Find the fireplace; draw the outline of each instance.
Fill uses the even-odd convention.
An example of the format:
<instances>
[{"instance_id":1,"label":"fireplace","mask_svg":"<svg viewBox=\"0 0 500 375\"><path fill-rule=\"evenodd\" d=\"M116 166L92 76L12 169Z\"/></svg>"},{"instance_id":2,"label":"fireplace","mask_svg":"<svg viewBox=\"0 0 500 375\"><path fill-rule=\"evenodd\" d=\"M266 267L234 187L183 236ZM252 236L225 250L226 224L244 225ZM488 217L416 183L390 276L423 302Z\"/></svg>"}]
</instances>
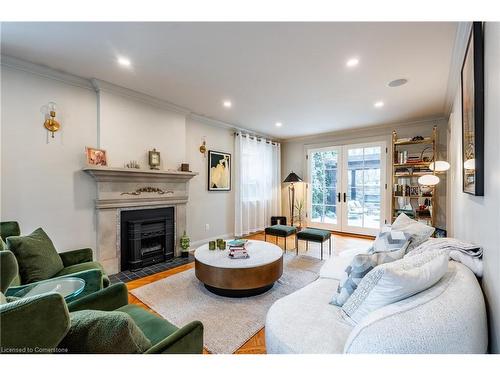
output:
<instances>
[{"instance_id":1,"label":"fireplace","mask_svg":"<svg viewBox=\"0 0 500 375\"><path fill-rule=\"evenodd\" d=\"M174 207L165 207L167 208L143 209L125 210L121 212L120 224L121 232L121 271L128 270L135 271L151 265L169 260L174 258L175 240L174 217Z\"/></svg>"},{"instance_id":2,"label":"fireplace","mask_svg":"<svg viewBox=\"0 0 500 375\"><path fill-rule=\"evenodd\" d=\"M180 239L186 229L186 214L189 191L189 181L199 173L193 172L171 171L105 167L85 167L84 172L94 178L97 183L97 198L95 202L96 206L97 240L96 259L102 264L109 276L130 268L129 257L131 253L129 248L130 244L128 238L122 230L129 229L129 224L122 225L122 217L127 221L142 220L147 220L145 228L137 226L137 231L145 229L152 234L158 229L162 220L161 230L166 229L165 242L153 245L153 237L145 238L140 237L142 251L141 255L146 258L145 262L157 261L159 245L163 247L162 256L167 260L173 256L178 258L181 254ZM146 217L124 216L139 214L140 211L149 211ZM133 246L139 243L139 238L134 238ZM134 263L134 267L138 267L140 263ZM156 224L154 218L160 218ZM142 249L143 239L146 244Z\"/></svg>"}]
</instances>

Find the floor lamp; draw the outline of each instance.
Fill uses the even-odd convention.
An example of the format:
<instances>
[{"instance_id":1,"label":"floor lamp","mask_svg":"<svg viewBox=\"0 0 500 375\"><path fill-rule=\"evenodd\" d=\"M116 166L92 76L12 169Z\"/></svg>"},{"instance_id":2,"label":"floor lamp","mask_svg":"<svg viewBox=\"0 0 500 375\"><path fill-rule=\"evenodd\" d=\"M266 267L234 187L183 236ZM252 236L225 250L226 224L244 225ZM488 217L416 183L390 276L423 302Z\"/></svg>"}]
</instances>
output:
<instances>
[{"instance_id":1,"label":"floor lamp","mask_svg":"<svg viewBox=\"0 0 500 375\"><path fill-rule=\"evenodd\" d=\"M294 214L295 191L295 188L294 183L303 181L299 176L292 171L285 179L283 182L286 183L291 183L288 187L289 197L289 204L290 212L291 226L293 226Z\"/></svg>"}]
</instances>

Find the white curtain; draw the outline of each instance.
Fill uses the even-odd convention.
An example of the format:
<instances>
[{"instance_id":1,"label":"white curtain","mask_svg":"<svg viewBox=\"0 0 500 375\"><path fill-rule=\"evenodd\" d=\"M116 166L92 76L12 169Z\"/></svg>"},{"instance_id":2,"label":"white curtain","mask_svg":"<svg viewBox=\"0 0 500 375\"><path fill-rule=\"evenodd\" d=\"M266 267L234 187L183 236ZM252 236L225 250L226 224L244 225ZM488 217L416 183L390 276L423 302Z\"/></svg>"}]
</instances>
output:
<instances>
[{"instance_id":1,"label":"white curtain","mask_svg":"<svg viewBox=\"0 0 500 375\"><path fill-rule=\"evenodd\" d=\"M280 162L280 147L279 143L270 142L264 139L260 139L246 135L235 134L235 235L239 236L262 230L270 224L270 217L279 215L281 211Z\"/></svg>"}]
</instances>

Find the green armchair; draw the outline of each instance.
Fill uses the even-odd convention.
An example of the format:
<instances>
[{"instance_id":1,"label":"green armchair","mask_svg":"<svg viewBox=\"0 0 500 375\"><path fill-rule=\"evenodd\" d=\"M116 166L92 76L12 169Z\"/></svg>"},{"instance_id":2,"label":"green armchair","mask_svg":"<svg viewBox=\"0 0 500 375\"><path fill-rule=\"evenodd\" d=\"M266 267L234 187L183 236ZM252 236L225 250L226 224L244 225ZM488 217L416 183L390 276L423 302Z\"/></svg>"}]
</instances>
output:
<instances>
[{"instance_id":1,"label":"green armchair","mask_svg":"<svg viewBox=\"0 0 500 375\"><path fill-rule=\"evenodd\" d=\"M0 251L0 320L1 324L0 337L0 348L3 353L33 353L37 350L54 350L69 330L70 322L69 313L63 297L59 294L55 293L46 294L22 299L12 299L4 295L11 283L18 274L17 262L13 253L9 251Z\"/></svg>"},{"instance_id":2,"label":"green armchair","mask_svg":"<svg viewBox=\"0 0 500 375\"><path fill-rule=\"evenodd\" d=\"M69 303L65 302L62 296L56 293L49 293L34 297L13 300L5 299L4 293L17 273L17 263L12 252L8 251L0 251L0 258L1 270L0 285L2 301L0 305L0 318L2 325L0 341L1 350L5 353L29 353L41 350L48 353L57 352L58 345L64 338L68 332L71 324L70 313L75 311L84 310L120 311L129 315L137 326L150 341L152 345L144 354L162 353L183 354L201 354L203 350L203 324L198 321L191 322L181 328L175 326L162 318L135 305L128 305L128 293L126 285L122 283L118 283Z\"/></svg>"},{"instance_id":3,"label":"green armchair","mask_svg":"<svg viewBox=\"0 0 500 375\"><path fill-rule=\"evenodd\" d=\"M109 286L110 282L103 267L99 262L93 261L93 253L91 248L84 248L82 249L72 250L60 253L58 253L64 266L65 267L52 278L67 276L81 277L83 272L91 270L99 270L101 274L101 288ZM21 233L20 228L18 223L14 221L8 222L0 222L0 236L5 241L8 237L15 236L20 236ZM17 275L12 282L11 287L23 287L27 285L22 282L20 275Z\"/></svg>"},{"instance_id":4,"label":"green armchair","mask_svg":"<svg viewBox=\"0 0 500 375\"><path fill-rule=\"evenodd\" d=\"M162 353L177 354L201 354L203 350L203 324L199 321L193 321L180 328L177 327L166 320L136 305L128 304L128 291L125 283L116 283L107 288L77 300L68 304L69 311L90 310L113 311L119 311L124 312L129 315L149 340L153 346L144 353L148 354Z\"/></svg>"}]
</instances>

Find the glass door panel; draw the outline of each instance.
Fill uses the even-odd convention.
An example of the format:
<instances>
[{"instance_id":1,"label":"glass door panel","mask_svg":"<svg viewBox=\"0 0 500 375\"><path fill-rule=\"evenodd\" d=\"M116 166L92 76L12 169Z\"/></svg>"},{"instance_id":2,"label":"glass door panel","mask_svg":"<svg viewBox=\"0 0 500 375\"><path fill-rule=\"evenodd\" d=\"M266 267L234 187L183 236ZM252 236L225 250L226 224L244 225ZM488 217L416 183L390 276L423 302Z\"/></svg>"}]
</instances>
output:
<instances>
[{"instance_id":1,"label":"glass door panel","mask_svg":"<svg viewBox=\"0 0 500 375\"><path fill-rule=\"evenodd\" d=\"M340 225L337 208L338 202L339 173L341 149L334 147L317 150L311 150L308 155L309 165L309 180L311 184L309 191L309 197L308 201L311 202L309 209L310 217L310 224L314 226L328 228L334 230L339 230Z\"/></svg>"},{"instance_id":2,"label":"glass door panel","mask_svg":"<svg viewBox=\"0 0 500 375\"><path fill-rule=\"evenodd\" d=\"M380 228L382 219L382 174L384 163L382 157L382 145L357 145L355 146L346 146L345 154L346 186L346 192L344 214L345 223L343 230L355 233L371 234L377 233Z\"/></svg>"}]
</instances>

